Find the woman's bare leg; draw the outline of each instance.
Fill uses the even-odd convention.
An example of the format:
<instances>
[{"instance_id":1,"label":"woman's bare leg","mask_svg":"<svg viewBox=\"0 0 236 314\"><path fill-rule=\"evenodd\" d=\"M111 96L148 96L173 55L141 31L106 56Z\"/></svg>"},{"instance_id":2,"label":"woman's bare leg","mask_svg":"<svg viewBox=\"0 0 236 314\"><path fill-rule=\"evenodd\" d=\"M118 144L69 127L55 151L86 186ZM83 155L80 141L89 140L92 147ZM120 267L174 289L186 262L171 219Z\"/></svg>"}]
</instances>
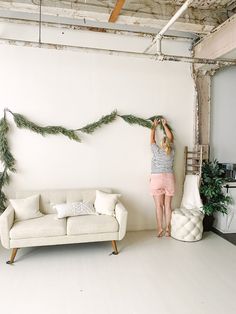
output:
<instances>
[{"instance_id":1,"label":"woman's bare leg","mask_svg":"<svg viewBox=\"0 0 236 314\"><path fill-rule=\"evenodd\" d=\"M152 197L154 197L155 207L156 205L156 210L157 228L157 236L160 237L163 235L163 229L162 224L163 220L164 202L164 195L156 195Z\"/></svg>"},{"instance_id":2,"label":"woman's bare leg","mask_svg":"<svg viewBox=\"0 0 236 314\"><path fill-rule=\"evenodd\" d=\"M170 228L172 211L171 206L172 196L169 196L165 195L164 200L165 215L166 223L166 236L170 236Z\"/></svg>"}]
</instances>

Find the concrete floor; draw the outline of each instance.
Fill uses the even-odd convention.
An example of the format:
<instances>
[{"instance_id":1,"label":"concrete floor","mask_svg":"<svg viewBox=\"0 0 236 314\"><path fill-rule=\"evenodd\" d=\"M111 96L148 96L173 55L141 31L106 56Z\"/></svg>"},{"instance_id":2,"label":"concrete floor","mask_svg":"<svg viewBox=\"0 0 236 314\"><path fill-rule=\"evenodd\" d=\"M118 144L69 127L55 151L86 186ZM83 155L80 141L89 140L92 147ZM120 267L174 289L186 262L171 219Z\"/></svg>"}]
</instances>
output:
<instances>
[{"instance_id":1,"label":"concrete floor","mask_svg":"<svg viewBox=\"0 0 236 314\"><path fill-rule=\"evenodd\" d=\"M119 256L109 255L112 249L110 243L94 243L48 247L22 249L18 252L16 263L12 266L4 264L8 257L8 251L0 247L0 312L4 314L135 314L236 314L236 250L235 246L212 232L205 233L203 241L192 243L186 243L177 241L171 238L157 238L154 231L145 231L143 232L129 232L124 240L118 244L120 251Z\"/></svg>"}]
</instances>

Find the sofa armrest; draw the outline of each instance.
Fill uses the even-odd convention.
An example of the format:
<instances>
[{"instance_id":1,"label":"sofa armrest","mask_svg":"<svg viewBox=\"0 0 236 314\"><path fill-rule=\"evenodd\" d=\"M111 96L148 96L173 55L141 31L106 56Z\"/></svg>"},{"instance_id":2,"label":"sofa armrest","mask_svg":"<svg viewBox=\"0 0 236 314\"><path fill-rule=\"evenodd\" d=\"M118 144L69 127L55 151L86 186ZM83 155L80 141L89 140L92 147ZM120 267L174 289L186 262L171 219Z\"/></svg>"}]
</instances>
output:
<instances>
[{"instance_id":1,"label":"sofa armrest","mask_svg":"<svg viewBox=\"0 0 236 314\"><path fill-rule=\"evenodd\" d=\"M9 233L12 226L14 222L14 210L12 206L10 204L0 217L0 234L1 240L3 247L7 248L8 250L10 247L10 240Z\"/></svg>"},{"instance_id":2,"label":"sofa armrest","mask_svg":"<svg viewBox=\"0 0 236 314\"><path fill-rule=\"evenodd\" d=\"M122 240L124 237L126 233L127 223L128 212L127 211L123 204L120 202L119 201L116 205L115 210L115 215L117 220L119 224L119 240Z\"/></svg>"}]
</instances>

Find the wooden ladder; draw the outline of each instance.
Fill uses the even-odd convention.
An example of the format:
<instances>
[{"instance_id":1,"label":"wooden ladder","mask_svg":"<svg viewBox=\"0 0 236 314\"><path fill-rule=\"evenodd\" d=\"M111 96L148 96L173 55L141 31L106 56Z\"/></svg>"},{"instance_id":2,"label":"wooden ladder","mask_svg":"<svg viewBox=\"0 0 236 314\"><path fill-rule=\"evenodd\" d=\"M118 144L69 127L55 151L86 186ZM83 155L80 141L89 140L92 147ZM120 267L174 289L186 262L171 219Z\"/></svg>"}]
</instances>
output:
<instances>
[{"instance_id":1,"label":"wooden ladder","mask_svg":"<svg viewBox=\"0 0 236 314\"><path fill-rule=\"evenodd\" d=\"M207 145L196 145L194 149L190 151L186 145L184 153L185 155L185 172L184 170L185 175L190 174L192 174L199 175L200 179L201 178L202 168L202 164L204 160L208 160L209 156L209 146Z\"/></svg>"}]
</instances>

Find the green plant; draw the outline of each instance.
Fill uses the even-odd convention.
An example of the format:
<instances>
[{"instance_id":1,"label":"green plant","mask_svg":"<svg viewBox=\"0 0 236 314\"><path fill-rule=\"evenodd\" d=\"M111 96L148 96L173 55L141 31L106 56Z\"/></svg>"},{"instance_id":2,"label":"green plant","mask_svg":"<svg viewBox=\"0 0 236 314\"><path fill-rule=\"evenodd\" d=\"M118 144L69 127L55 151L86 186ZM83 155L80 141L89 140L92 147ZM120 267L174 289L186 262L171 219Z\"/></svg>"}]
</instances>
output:
<instances>
[{"instance_id":1,"label":"green plant","mask_svg":"<svg viewBox=\"0 0 236 314\"><path fill-rule=\"evenodd\" d=\"M200 194L202 199L203 205L203 210L205 214L209 216L216 212L220 212L227 215L227 207L232 201L231 197L225 194L222 188L225 182L224 177L224 170L220 166L217 160L204 162L202 168L202 176L200 188Z\"/></svg>"}]
</instances>

